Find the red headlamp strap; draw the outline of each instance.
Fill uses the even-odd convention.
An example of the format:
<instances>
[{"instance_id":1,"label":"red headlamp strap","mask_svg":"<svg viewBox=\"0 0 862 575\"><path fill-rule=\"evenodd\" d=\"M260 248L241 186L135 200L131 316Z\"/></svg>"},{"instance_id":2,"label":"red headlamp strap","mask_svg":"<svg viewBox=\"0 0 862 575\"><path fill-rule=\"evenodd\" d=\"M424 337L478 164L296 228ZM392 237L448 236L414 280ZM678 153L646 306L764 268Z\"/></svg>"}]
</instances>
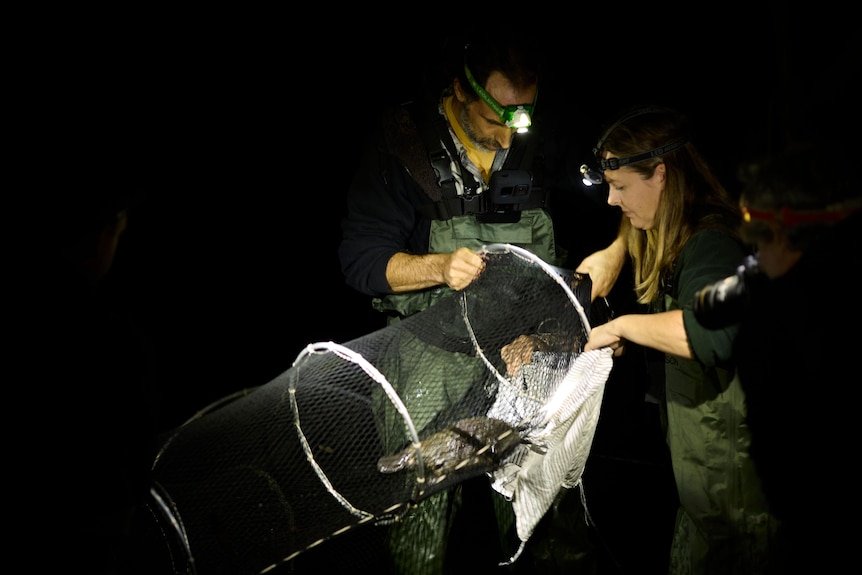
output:
<instances>
[{"instance_id":1,"label":"red headlamp strap","mask_svg":"<svg viewBox=\"0 0 862 575\"><path fill-rule=\"evenodd\" d=\"M791 228L803 224L823 223L828 224L840 221L860 210L860 205L845 205L831 209L817 210L793 210L785 206L776 211L754 209L743 204L741 207L745 223L754 220L769 222L775 221L787 228Z\"/></svg>"}]
</instances>

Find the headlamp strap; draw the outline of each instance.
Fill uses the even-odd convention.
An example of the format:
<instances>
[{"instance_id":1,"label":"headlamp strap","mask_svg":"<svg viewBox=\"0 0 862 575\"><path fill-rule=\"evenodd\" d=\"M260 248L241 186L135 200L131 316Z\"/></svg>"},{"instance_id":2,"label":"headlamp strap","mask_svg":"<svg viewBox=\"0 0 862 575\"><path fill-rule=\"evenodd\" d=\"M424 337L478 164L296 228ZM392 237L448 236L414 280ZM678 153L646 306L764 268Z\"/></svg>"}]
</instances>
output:
<instances>
[{"instance_id":1,"label":"headlamp strap","mask_svg":"<svg viewBox=\"0 0 862 575\"><path fill-rule=\"evenodd\" d=\"M490 96L481 85L477 82L466 63L465 63L464 68L465 74L470 84L479 97L503 120L505 110L494 98Z\"/></svg>"},{"instance_id":2,"label":"headlamp strap","mask_svg":"<svg viewBox=\"0 0 862 575\"><path fill-rule=\"evenodd\" d=\"M689 141L685 138L678 138L666 144L642 153L627 157L621 158L608 158L606 159L598 158L599 164L602 170L616 170L625 165L632 164L652 158L659 157L677 149L685 145Z\"/></svg>"},{"instance_id":3,"label":"headlamp strap","mask_svg":"<svg viewBox=\"0 0 862 575\"><path fill-rule=\"evenodd\" d=\"M452 140L445 117L437 113L436 105L432 102L417 102L410 102L402 108L407 115L403 121L398 123L405 136L404 140L400 140L393 148L394 153L401 158L414 178L419 183L432 202L420 211L435 219L444 220L465 214L464 198L457 194L456 183L451 164L453 157L460 163L459 156ZM485 201L482 194L476 194L479 187L471 172L462 166L461 175L465 198L474 198L474 205ZM413 149L414 145L407 143L418 139L421 144L422 154L406 154L407 149ZM484 210L484 206L472 206L473 210Z\"/></svg>"},{"instance_id":4,"label":"headlamp strap","mask_svg":"<svg viewBox=\"0 0 862 575\"><path fill-rule=\"evenodd\" d=\"M805 224L834 224L854 214L862 209L859 201L853 201L843 204L833 205L820 210L795 210L783 205L779 210L761 210L752 208L745 205L741 206L744 217L747 222L753 219L764 221L777 221L787 228L791 228Z\"/></svg>"}]
</instances>

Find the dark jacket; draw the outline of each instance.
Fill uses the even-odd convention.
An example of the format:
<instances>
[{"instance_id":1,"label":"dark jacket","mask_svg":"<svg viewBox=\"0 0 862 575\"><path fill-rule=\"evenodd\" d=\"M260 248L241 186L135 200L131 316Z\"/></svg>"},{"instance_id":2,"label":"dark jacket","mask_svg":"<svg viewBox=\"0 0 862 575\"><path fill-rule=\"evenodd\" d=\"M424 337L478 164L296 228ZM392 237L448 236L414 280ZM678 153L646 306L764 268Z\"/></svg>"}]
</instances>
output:
<instances>
[{"instance_id":1,"label":"dark jacket","mask_svg":"<svg viewBox=\"0 0 862 575\"><path fill-rule=\"evenodd\" d=\"M385 274L388 261L397 252L420 254L429 253L431 219L441 219L433 203L446 195L431 167L428 149L424 142L427 137L419 126L429 129L430 123L438 120L438 100L426 100L385 111L363 151L358 168L351 182L347 196L347 215L342 222L342 239L338 251L343 273L348 285L364 294L381 297L392 293ZM539 137L532 129L527 135L516 135L501 169L531 168L535 177L539 171L532 148L527 144ZM479 181L479 195L486 189L486 184ZM455 215L456 210L443 209L448 215Z\"/></svg>"}]
</instances>

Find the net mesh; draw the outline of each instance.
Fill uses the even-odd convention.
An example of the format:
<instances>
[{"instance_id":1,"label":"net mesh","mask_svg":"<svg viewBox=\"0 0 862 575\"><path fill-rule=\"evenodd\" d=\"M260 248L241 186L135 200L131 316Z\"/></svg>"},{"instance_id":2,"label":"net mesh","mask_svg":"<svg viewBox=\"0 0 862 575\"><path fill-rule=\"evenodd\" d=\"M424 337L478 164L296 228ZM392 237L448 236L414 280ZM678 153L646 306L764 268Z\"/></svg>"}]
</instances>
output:
<instances>
[{"instance_id":1,"label":"net mesh","mask_svg":"<svg viewBox=\"0 0 862 575\"><path fill-rule=\"evenodd\" d=\"M570 278L520 248L499 244L483 247L484 271L469 287L443 299L429 309L347 343L322 342L308 345L285 372L266 384L198 414L172 434L155 461L154 506L176 573L280 573L359 529L387 533L389 559L407 570L418 554L438 556L443 550L430 549L446 512L445 502L458 484L484 474L517 518L518 537L525 542L559 488L577 485L592 439L603 384L610 370L610 354L581 353L590 330L590 319L570 287ZM412 525L398 538L390 533Z\"/></svg>"}]
</instances>

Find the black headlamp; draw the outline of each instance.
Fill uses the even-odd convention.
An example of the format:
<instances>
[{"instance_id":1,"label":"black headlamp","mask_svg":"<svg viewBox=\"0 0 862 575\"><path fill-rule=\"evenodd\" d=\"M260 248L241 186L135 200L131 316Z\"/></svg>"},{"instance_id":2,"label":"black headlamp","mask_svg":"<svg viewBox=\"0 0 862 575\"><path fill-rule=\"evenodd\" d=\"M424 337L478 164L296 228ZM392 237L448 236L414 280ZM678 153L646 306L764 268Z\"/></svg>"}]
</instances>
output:
<instances>
[{"instance_id":1,"label":"black headlamp","mask_svg":"<svg viewBox=\"0 0 862 575\"><path fill-rule=\"evenodd\" d=\"M687 143L687 138L678 138L665 145L657 147L646 152L623 158L601 158L602 150L598 147L593 148L593 152L599 167L591 166L585 163L581 165L580 170L583 177L583 182L585 186L599 185L604 182L603 173L606 170L616 170L626 165L632 164L652 158L661 156L679 148Z\"/></svg>"}]
</instances>

